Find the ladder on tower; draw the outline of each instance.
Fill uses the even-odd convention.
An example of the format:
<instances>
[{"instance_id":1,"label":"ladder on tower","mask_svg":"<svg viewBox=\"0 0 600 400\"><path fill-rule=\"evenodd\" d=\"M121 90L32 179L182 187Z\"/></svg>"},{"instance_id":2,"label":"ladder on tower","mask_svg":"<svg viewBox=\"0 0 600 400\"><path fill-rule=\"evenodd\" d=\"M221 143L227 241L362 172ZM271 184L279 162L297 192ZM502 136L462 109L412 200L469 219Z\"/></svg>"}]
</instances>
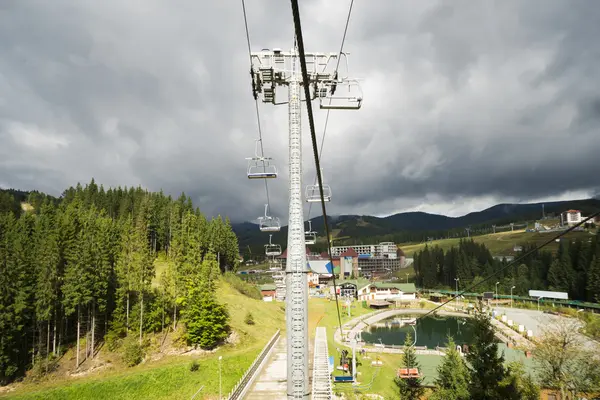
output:
<instances>
[{"instance_id":1,"label":"ladder on tower","mask_svg":"<svg viewBox=\"0 0 600 400\"><path fill-rule=\"evenodd\" d=\"M272 276L276 288L275 293L275 301L284 301L286 296L286 291L285 272L282 267L281 262L277 260L273 260L273 267L270 268L273 273Z\"/></svg>"},{"instance_id":2,"label":"ladder on tower","mask_svg":"<svg viewBox=\"0 0 600 400\"><path fill-rule=\"evenodd\" d=\"M313 372L312 389L312 400L333 399L331 376L332 371L329 362L326 329L325 327L317 327L316 331L314 349Z\"/></svg>"}]
</instances>

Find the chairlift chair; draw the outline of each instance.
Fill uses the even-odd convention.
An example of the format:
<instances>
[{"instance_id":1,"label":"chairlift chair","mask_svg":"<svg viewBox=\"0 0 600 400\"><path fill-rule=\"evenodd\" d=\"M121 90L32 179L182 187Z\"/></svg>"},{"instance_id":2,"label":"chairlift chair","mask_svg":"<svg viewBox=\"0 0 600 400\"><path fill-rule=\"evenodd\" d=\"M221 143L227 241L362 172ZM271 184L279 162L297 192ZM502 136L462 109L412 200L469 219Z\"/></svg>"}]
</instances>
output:
<instances>
[{"instance_id":1,"label":"chairlift chair","mask_svg":"<svg viewBox=\"0 0 600 400\"><path fill-rule=\"evenodd\" d=\"M255 157L246 158L248 161L248 168L247 175L249 179L261 179L276 178L278 174L276 167L273 165L271 163L272 158L269 157L259 156L259 143L261 139L257 139L255 147Z\"/></svg>"},{"instance_id":2,"label":"chairlift chair","mask_svg":"<svg viewBox=\"0 0 600 400\"><path fill-rule=\"evenodd\" d=\"M260 230L264 232L280 232L281 226L279 218L270 216L267 214L268 208L268 204L265 204L265 215L258 218Z\"/></svg>"},{"instance_id":3,"label":"chairlift chair","mask_svg":"<svg viewBox=\"0 0 600 400\"><path fill-rule=\"evenodd\" d=\"M272 241L272 235L269 235L269 243L264 245L265 247L265 255L268 256L278 256L282 254L281 246L278 244L273 244Z\"/></svg>"},{"instance_id":4,"label":"chairlift chair","mask_svg":"<svg viewBox=\"0 0 600 400\"><path fill-rule=\"evenodd\" d=\"M311 226L311 221L309 220L308 222L309 226L308 230L305 233L305 243L308 245L317 243L316 242L316 232L312 231Z\"/></svg>"},{"instance_id":5,"label":"chairlift chair","mask_svg":"<svg viewBox=\"0 0 600 400\"><path fill-rule=\"evenodd\" d=\"M327 109L350 110L357 110L361 108L363 96L359 82L355 79L342 79L344 80L327 83L324 89L330 89L328 90L322 90L319 92L320 102L320 109Z\"/></svg>"}]
</instances>

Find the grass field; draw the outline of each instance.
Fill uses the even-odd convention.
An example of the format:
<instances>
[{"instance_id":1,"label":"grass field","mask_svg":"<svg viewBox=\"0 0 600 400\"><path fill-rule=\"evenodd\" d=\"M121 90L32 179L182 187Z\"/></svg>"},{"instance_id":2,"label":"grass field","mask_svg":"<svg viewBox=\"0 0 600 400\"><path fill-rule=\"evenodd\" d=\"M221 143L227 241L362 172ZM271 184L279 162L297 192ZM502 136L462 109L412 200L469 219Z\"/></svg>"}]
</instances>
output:
<instances>
[{"instance_id":1,"label":"grass field","mask_svg":"<svg viewBox=\"0 0 600 400\"><path fill-rule=\"evenodd\" d=\"M500 255L507 256L516 254L512 248L516 245L521 245L527 243L540 245L554 237L559 232L544 233L519 231L515 230L514 232L503 232L492 234L478 236L474 236L473 240L478 243L483 243L491 251L492 255ZM438 246L445 250L449 249L453 246L458 246L460 239L444 239L432 241L425 243L405 243L397 245L405 252L407 257L411 257L418 251L422 250L426 245L431 246ZM585 232L571 232L562 237L571 240L581 239L586 240L591 238L592 234ZM556 252L560 243L552 242L545 248Z\"/></svg>"},{"instance_id":2,"label":"grass field","mask_svg":"<svg viewBox=\"0 0 600 400\"><path fill-rule=\"evenodd\" d=\"M203 399L217 399L219 391L219 366L218 357L222 355L222 387L224 396L229 392L278 328L283 328L286 321L282 303L269 303L249 298L240 294L225 283L221 283L218 293L221 301L227 303L231 316L231 323L238 343L225 345L213 352L197 355L167 356L158 361L147 362L132 368L117 366L79 378L60 376L54 376L43 382L17 385L15 392L5 394L1 397L13 399L75 399L79 400L104 398L109 399L189 399L201 386L205 386L196 398ZM242 321L249 310L254 315L255 325L247 325ZM198 360L199 370L191 372L189 367L192 360Z\"/></svg>"}]
</instances>

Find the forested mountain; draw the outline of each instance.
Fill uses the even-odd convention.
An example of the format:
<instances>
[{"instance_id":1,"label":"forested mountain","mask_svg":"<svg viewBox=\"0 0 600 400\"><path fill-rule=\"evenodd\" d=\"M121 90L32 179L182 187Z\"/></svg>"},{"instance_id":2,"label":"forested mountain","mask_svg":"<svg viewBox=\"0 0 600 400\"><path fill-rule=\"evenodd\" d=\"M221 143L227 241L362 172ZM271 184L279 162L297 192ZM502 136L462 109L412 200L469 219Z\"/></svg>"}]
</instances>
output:
<instances>
[{"instance_id":1,"label":"forested mountain","mask_svg":"<svg viewBox=\"0 0 600 400\"><path fill-rule=\"evenodd\" d=\"M86 358L95 356L95 347L103 337L109 347L116 348L132 338L141 344L144 332L157 332L181 322L187 328L185 336L189 344L212 348L228 335L228 317L225 308L217 303L214 293L215 280L221 271L234 267L238 256L238 243L228 221L219 217L208 221L184 193L176 200L161 193L151 193L140 188L118 188L105 190L92 180L85 188L80 185L67 189L59 199L37 193L9 192L0 193L0 345L0 383L4 384L18 377L33 366L45 363L46 367L70 345L76 345L76 367ZM157 256L165 262L165 270L157 277L155 269ZM22 211L19 204L26 198L35 205L31 211ZM80 350L81 336L85 336L85 349Z\"/></svg>"},{"instance_id":2,"label":"forested mountain","mask_svg":"<svg viewBox=\"0 0 600 400\"><path fill-rule=\"evenodd\" d=\"M505 294L510 292L510 287L515 286L514 295L527 295L529 289L568 292L570 299L594 302L600 302L600 235L596 234L590 240L580 241L561 240L560 246L556 255L543 249L532 253L520 262L509 267L477 288L476 292L495 291L495 282L500 282L500 291ZM459 279L459 289L463 289L484 279L501 270L507 264L493 258L489 250L482 244L478 244L471 240L460 240L459 246L446 251L436 246L432 247L426 246L424 250L414 254L414 265L418 286L428 288L449 287L455 289L455 278ZM522 255L534 249L535 245L523 245Z\"/></svg>"},{"instance_id":3,"label":"forested mountain","mask_svg":"<svg viewBox=\"0 0 600 400\"><path fill-rule=\"evenodd\" d=\"M465 228L471 226L471 235L492 232L492 225L502 225L527 221L539 220L542 216L542 203L546 215L553 214L557 215L569 209L580 209L584 216L600 210L600 199L578 200L528 204L500 204L478 212L470 213L460 217L450 217L422 212L411 212L401 213L382 218L370 216L344 215L329 218L330 227L339 239L335 244L355 244L371 242L392 241L397 243L418 242L433 238L456 237L466 236ZM249 246L253 252L260 252L263 246L268 240L268 235L261 232L256 224L247 222L232 225L238 237L242 251L247 255ZM325 231L322 216L311 219L312 229L322 237ZM287 226L283 226L280 233L273 234L273 242L286 246ZM324 243L313 247L317 250L325 249Z\"/></svg>"}]
</instances>

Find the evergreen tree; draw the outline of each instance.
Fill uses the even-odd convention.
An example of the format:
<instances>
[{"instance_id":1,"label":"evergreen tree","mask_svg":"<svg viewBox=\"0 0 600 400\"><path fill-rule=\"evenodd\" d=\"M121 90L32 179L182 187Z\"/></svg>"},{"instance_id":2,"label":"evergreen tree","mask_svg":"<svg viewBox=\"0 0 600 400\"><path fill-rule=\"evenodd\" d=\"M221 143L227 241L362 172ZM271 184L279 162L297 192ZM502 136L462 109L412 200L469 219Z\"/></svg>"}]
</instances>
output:
<instances>
[{"instance_id":1,"label":"evergreen tree","mask_svg":"<svg viewBox=\"0 0 600 400\"><path fill-rule=\"evenodd\" d=\"M473 340L466 358L469 364L471 382L469 388L470 398L474 400L503 400L508 398L500 383L505 379L506 373L503 365L504 361L504 355L498 355L498 345L495 340L495 334L488 315L482 312L480 304L473 320Z\"/></svg>"},{"instance_id":2,"label":"evergreen tree","mask_svg":"<svg viewBox=\"0 0 600 400\"><path fill-rule=\"evenodd\" d=\"M35 253L36 275L35 301L36 307L36 318L40 323L45 321L46 335L45 339L46 343L45 352L47 359L50 353L50 348L51 324L54 323L54 335L52 352L56 355L56 337L57 311L59 288L59 272L60 254L58 234L55 223L55 211L51 204L45 199L36 222L35 237L35 243L36 249Z\"/></svg>"},{"instance_id":3,"label":"evergreen tree","mask_svg":"<svg viewBox=\"0 0 600 400\"><path fill-rule=\"evenodd\" d=\"M469 372L467 367L456 348L453 338L449 337L447 345L448 350L445 355L442 362L437 368L437 377L434 382L436 387L434 393L430 398L432 400L469 400Z\"/></svg>"},{"instance_id":4,"label":"evergreen tree","mask_svg":"<svg viewBox=\"0 0 600 400\"><path fill-rule=\"evenodd\" d=\"M591 265L588 271L587 284L587 289L588 297L591 301L600 302L600 257L593 256L595 257L592 260Z\"/></svg>"},{"instance_id":5,"label":"evergreen tree","mask_svg":"<svg viewBox=\"0 0 600 400\"><path fill-rule=\"evenodd\" d=\"M520 362L512 362L508 364L506 371L507 371L505 379L501 382L501 386L503 389L506 396L506 400L538 400L540 397L540 389L530 374L525 373L524 365Z\"/></svg>"},{"instance_id":6,"label":"evergreen tree","mask_svg":"<svg viewBox=\"0 0 600 400\"><path fill-rule=\"evenodd\" d=\"M418 377L402 378L398 377L394 379L399 390L400 398L408 400L418 400L424 393L425 389L422 385L423 381L422 377ZM418 369L420 375L421 371L420 365L417 360L412 338L410 334L406 335L404 347L404 353L402 359L402 366L407 369Z\"/></svg>"}]
</instances>

